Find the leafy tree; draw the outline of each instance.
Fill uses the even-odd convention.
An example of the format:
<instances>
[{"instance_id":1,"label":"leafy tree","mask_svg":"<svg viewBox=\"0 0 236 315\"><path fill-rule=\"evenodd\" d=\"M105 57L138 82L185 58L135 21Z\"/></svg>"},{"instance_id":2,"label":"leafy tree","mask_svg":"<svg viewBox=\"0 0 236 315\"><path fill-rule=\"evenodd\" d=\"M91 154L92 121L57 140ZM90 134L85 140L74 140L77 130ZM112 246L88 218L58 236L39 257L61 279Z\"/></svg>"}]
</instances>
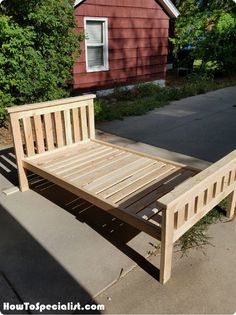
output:
<instances>
[{"instance_id":1,"label":"leafy tree","mask_svg":"<svg viewBox=\"0 0 236 315\"><path fill-rule=\"evenodd\" d=\"M180 17L176 20L176 38L172 40L176 47L176 52L177 52L187 46L192 46L192 54L195 59L201 59L203 68L205 68L206 64L211 64L211 67L222 72L234 72L236 69L236 7L235 3L231 0L222 1L220 0L214 0L210 1L206 0L177 0L176 4L181 13Z\"/></svg>"},{"instance_id":2,"label":"leafy tree","mask_svg":"<svg viewBox=\"0 0 236 315\"><path fill-rule=\"evenodd\" d=\"M80 43L84 38L83 34L77 32L73 7L74 1L70 0L5 0L0 7L0 74L0 120L4 119L4 109L7 105L49 100L63 97L68 95L68 86L72 78L71 73L74 61L78 56L80 52Z\"/></svg>"}]
</instances>

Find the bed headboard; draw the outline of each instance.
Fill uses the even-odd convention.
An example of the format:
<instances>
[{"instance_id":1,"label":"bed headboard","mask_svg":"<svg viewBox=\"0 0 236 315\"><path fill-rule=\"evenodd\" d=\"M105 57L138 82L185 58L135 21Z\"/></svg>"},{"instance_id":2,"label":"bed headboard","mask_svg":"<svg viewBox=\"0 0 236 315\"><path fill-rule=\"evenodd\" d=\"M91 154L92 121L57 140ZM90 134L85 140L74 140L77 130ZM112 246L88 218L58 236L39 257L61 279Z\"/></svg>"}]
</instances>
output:
<instances>
[{"instance_id":1,"label":"bed headboard","mask_svg":"<svg viewBox=\"0 0 236 315\"><path fill-rule=\"evenodd\" d=\"M75 143L82 142L95 138L94 113L94 107L93 100L96 96L92 94L83 96L69 98L45 102L26 105L11 107L7 109L10 116L13 137L17 158L22 157L30 157L45 152L72 145Z\"/></svg>"}]
</instances>

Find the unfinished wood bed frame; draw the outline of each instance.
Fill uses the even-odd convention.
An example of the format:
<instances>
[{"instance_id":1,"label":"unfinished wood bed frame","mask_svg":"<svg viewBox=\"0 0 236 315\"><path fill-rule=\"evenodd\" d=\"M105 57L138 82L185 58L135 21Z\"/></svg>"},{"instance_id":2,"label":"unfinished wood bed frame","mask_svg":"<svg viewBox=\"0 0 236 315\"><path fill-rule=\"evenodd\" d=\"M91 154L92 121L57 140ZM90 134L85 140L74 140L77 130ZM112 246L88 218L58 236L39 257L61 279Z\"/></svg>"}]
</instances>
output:
<instances>
[{"instance_id":1,"label":"unfinished wood bed frame","mask_svg":"<svg viewBox=\"0 0 236 315\"><path fill-rule=\"evenodd\" d=\"M26 169L33 172L77 195L117 217L127 223L161 241L160 283L164 283L171 277L171 266L173 247L174 242L178 239L223 199L229 196L229 204L226 217L233 218L236 200L236 150L201 172L193 168L121 147L100 141L95 139L94 112L93 100L95 95L84 96L8 108L10 116L19 176L19 184L22 192L26 191L29 187L26 173Z\"/></svg>"}]
</instances>

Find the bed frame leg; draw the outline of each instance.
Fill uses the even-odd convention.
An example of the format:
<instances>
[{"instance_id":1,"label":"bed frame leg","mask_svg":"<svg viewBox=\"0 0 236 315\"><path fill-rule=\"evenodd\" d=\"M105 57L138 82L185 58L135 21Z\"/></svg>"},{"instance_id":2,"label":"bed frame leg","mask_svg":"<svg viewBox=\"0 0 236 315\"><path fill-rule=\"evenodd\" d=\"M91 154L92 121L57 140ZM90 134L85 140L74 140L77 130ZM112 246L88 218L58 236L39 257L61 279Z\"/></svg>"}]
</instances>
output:
<instances>
[{"instance_id":1,"label":"bed frame leg","mask_svg":"<svg viewBox=\"0 0 236 315\"><path fill-rule=\"evenodd\" d=\"M18 172L19 184L20 190L21 192L25 192L25 191L29 190L29 185L26 173L26 170L22 167L18 167Z\"/></svg>"},{"instance_id":2,"label":"bed frame leg","mask_svg":"<svg viewBox=\"0 0 236 315\"><path fill-rule=\"evenodd\" d=\"M232 219L234 216L235 209L236 203L236 188L228 197L228 202L227 215L226 213L227 218Z\"/></svg>"},{"instance_id":3,"label":"bed frame leg","mask_svg":"<svg viewBox=\"0 0 236 315\"><path fill-rule=\"evenodd\" d=\"M171 275L172 258L173 250L173 239L174 217L174 213L173 209L167 209L163 211L162 217L162 221L161 250L160 274L160 284L164 284L170 279Z\"/></svg>"},{"instance_id":4,"label":"bed frame leg","mask_svg":"<svg viewBox=\"0 0 236 315\"><path fill-rule=\"evenodd\" d=\"M17 166L19 183L19 187L21 192L27 191L29 188L28 180L26 174L26 170L23 166L23 161L24 155L22 139L19 118L18 113L12 113L11 115L10 113L11 126L13 137L14 146Z\"/></svg>"}]
</instances>

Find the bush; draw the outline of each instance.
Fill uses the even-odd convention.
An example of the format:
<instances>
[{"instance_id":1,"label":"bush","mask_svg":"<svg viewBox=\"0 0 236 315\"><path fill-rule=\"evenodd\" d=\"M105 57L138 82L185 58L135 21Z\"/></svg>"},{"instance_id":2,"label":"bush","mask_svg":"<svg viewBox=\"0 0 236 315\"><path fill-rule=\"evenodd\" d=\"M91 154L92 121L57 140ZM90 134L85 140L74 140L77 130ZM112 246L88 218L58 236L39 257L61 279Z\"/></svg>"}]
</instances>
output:
<instances>
[{"instance_id":1,"label":"bush","mask_svg":"<svg viewBox=\"0 0 236 315\"><path fill-rule=\"evenodd\" d=\"M139 84L135 85L133 89L132 90L132 96L138 98L148 97L159 92L160 92L161 88L159 85L152 83L147 83L145 84Z\"/></svg>"},{"instance_id":2,"label":"bush","mask_svg":"<svg viewBox=\"0 0 236 315\"><path fill-rule=\"evenodd\" d=\"M181 13L175 24L175 38L170 39L174 45L175 49L174 49L177 60L181 51L186 51L190 52L189 57L193 60L201 60L201 71L217 73L224 73L233 74L236 70L236 47L235 43L236 39L236 7L234 2L230 0L223 1L215 0L210 1L184 0L176 0L176 5ZM190 50L186 50L186 48L191 48Z\"/></svg>"},{"instance_id":3,"label":"bush","mask_svg":"<svg viewBox=\"0 0 236 315\"><path fill-rule=\"evenodd\" d=\"M0 97L0 122L5 118L5 113L4 109L6 106L50 100L64 97L68 95L68 85L72 77L71 70L75 59L80 53L79 45L83 38L83 34L78 34L75 30L74 9L73 5L75 1L67 0L52 0L36 1L32 0L28 1L24 0L19 1L15 0L9 1L4 0L0 8L1 12L0 21L0 84L1 88Z\"/></svg>"}]
</instances>

